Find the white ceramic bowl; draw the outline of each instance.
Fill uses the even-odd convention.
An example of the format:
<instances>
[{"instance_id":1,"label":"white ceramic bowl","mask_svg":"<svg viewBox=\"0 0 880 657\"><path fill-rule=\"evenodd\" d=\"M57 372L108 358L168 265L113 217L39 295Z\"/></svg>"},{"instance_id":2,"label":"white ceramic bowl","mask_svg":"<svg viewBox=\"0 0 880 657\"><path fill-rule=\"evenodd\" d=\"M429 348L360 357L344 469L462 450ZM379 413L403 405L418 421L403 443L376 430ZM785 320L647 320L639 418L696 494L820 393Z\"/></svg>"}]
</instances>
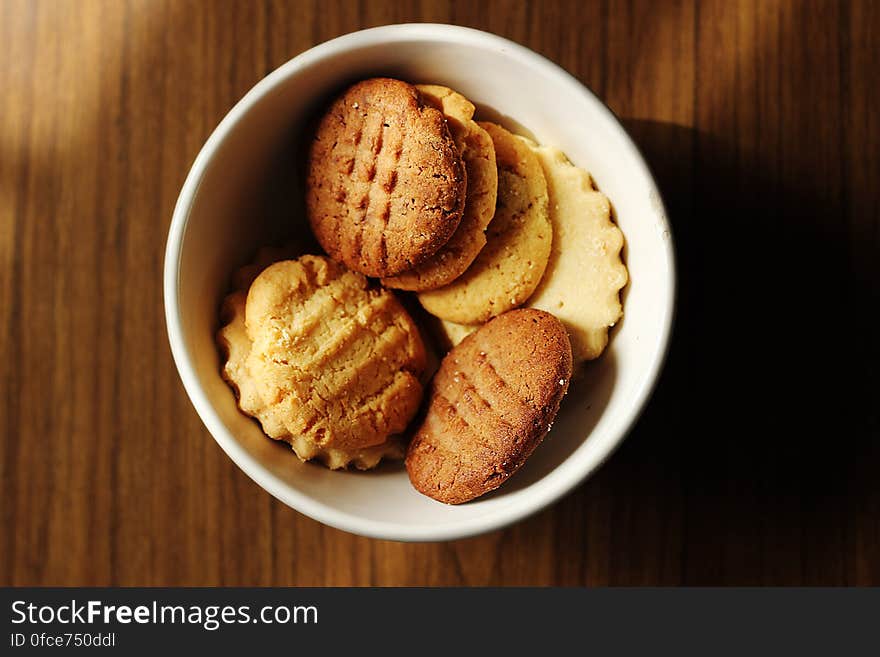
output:
<instances>
[{"instance_id":1,"label":"white ceramic bowl","mask_svg":"<svg viewBox=\"0 0 880 657\"><path fill-rule=\"evenodd\" d=\"M164 289L168 332L174 358L189 398L216 441L247 475L282 502L328 525L366 536L400 540L448 540L492 530L534 513L561 497L594 471L619 445L643 408L657 379L669 341L674 305L674 257L669 227L657 187L637 148L608 108L572 76L538 54L503 38L471 29L445 25L413 24L380 27L342 36L302 53L263 79L228 113L198 154L176 204L167 244ZM521 471L499 490L462 506L447 506L420 495L410 485L402 464L386 465L371 473L331 472L318 465L300 463L288 447L265 438L256 423L238 412L232 392L222 379L214 336L218 323L218 308L234 269L248 261L258 247L302 228L295 220L296 175L291 164L307 119L346 83L374 75L388 75L414 82L434 82L455 88L474 102L483 116L528 129L541 143L561 147L574 163L589 170L612 203L627 244L625 253L631 281L625 292L625 318L614 330L609 349L570 390L551 432ZM284 197L290 197L290 217L279 216L265 207L277 208Z\"/></svg>"}]
</instances>

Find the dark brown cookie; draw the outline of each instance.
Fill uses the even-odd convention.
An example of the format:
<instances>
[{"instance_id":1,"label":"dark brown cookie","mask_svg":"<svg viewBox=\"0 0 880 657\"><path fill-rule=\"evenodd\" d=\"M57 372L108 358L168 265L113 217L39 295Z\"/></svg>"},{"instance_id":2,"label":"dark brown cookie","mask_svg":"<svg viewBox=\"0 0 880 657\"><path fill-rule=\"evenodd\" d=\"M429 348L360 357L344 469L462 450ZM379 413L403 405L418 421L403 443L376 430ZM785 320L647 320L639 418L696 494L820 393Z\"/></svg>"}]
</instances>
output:
<instances>
[{"instance_id":1,"label":"dark brown cookie","mask_svg":"<svg viewBox=\"0 0 880 657\"><path fill-rule=\"evenodd\" d=\"M393 276L417 266L429 258L447 242L460 223L466 195L466 173L442 112L425 104L414 87L402 81L385 78L373 78L355 84L333 103L319 124L310 152L307 188L307 205L310 223L319 242L332 258L367 276L380 277Z\"/></svg>"},{"instance_id":2,"label":"dark brown cookie","mask_svg":"<svg viewBox=\"0 0 880 657\"><path fill-rule=\"evenodd\" d=\"M466 502L497 488L519 469L547 433L557 413L562 398L567 391L572 371L571 347L565 327L550 313L533 309L519 309L500 315L466 338L445 357L431 384L429 407L408 449L406 465L412 485L423 494L445 503L456 504Z\"/></svg>"}]
</instances>

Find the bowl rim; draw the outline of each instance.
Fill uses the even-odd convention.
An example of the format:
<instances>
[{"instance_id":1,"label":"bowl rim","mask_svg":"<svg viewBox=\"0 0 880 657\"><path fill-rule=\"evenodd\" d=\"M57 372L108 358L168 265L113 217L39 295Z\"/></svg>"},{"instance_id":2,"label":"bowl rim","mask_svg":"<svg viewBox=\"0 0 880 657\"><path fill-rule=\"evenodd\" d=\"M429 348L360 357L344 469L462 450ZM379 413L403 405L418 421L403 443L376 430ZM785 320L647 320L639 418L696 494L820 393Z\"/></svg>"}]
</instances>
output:
<instances>
[{"instance_id":1,"label":"bowl rim","mask_svg":"<svg viewBox=\"0 0 880 657\"><path fill-rule=\"evenodd\" d=\"M598 96L576 78L554 62L524 46L500 36L472 28L439 23L403 23L369 28L339 36L310 48L284 63L254 85L227 113L202 146L189 171L175 205L165 250L163 289L167 332L173 358L185 390L199 417L221 448L248 477L277 499L314 520L341 530L372 538L402 541L445 541L482 534L519 521L547 507L572 490L598 469L618 448L639 418L654 390L667 357L674 320L677 293L674 243L665 205L653 175L642 154L616 115ZM242 118L265 94L301 70L341 51L372 45L412 40L441 41L458 44L494 48L566 86L596 108L611 128L619 132L625 146L648 182L651 198L655 200L656 218L664 232L665 259L668 264L667 284L669 292L656 349L627 416L612 430L613 436L605 450L569 471L566 477L540 489L524 503L502 507L487 514L432 526L409 526L401 523L368 519L338 509L292 488L253 458L225 426L201 386L185 345L179 302L179 278L183 239L197 191L216 151Z\"/></svg>"}]
</instances>

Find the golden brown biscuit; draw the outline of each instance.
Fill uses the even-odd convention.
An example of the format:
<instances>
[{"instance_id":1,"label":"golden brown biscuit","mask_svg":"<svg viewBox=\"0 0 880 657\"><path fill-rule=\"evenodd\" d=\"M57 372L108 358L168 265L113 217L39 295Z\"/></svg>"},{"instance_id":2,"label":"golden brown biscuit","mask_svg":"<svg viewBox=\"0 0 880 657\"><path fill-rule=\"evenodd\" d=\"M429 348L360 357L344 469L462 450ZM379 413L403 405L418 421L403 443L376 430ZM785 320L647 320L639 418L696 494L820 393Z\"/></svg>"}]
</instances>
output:
<instances>
[{"instance_id":1,"label":"golden brown biscuit","mask_svg":"<svg viewBox=\"0 0 880 657\"><path fill-rule=\"evenodd\" d=\"M532 309L519 309L500 315L466 338L444 358L431 386L427 412L407 451L406 466L412 483L417 490L439 501L451 504L466 502L498 487L519 469L547 433L568 387L572 369L571 349L565 327L549 313Z\"/></svg>"},{"instance_id":2,"label":"golden brown biscuit","mask_svg":"<svg viewBox=\"0 0 880 657\"><path fill-rule=\"evenodd\" d=\"M289 442L301 459L318 458L334 469L351 463L362 469L373 467L384 456L401 456L400 434L415 414L423 393L418 378L425 366L425 350L416 326L391 292L370 287L365 278L321 256L304 256L295 261L281 261L267 268L254 280L246 297L242 291L229 295L224 306L229 322L217 336L228 357L223 374L238 392L240 409L259 420L268 436Z\"/></svg>"},{"instance_id":3,"label":"golden brown biscuit","mask_svg":"<svg viewBox=\"0 0 880 657\"><path fill-rule=\"evenodd\" d=\"M333 103L320 122L310 152L307 185L307 207L311 226L319 242L331 257L368 276L389 277L420 265L448 241L460 223L466 195L466 178L460 156L441 112L425 104L414 87L402 81L386 78L372 78L353 85Z\"/></svg>"},{"instance_id":4,"label":"golden brown biscuit","mask_svg":"<svg viewBox=\"0 0 880 657\"><path fill-rule=\"evenodd\" d=\"M463 324L479 324L492 317L523 304L539 284L549 257L553 236L548 214L547 188L540 162L532 151L520 140L503 128L492 123L480 122L481 126L490 134L494 144L499 175L496 212L487 230L487 243L467 271L448 286L418 294L419 300L427 311L445 320Z\"/></svg>"},{"instance_id":5,"label":"golden brown biscuit","mask_svg":"<svg viewBox=\"0 0 880 657\"><path fill-rule=\"evenodd\" d=\"M417 85L417 89L426 102L444 113L465 167L467 183L466 199L462 219L456 231L447 243L436 253L416 268L382 280L387 287L415 291L431 290L450 283L461 275L475 259L486 242L485 231L494 214L497 194L498 176L493 143L488 133L473 120L475 106L463 96L446 87L435 85Z\"/></svg>"},{"instance_id":6,"label":"golden brown biscuit","mask_svg":"<svg viewBox=\"0 0 880 657\"><path fill-rule=\"evenodd\" d=\"M255 378L248 368L247 362L252 346L245 327L245 314L246 292L238 291L225 298L223 314L227 322L218 335L218 341L226 358L222 375L236 393L239 407L244 413L259 420L264 427L272 427L275 434L273 438L289 443L297 456L304 461L315 459L333 470L353 466L361 470L372 469L383 459L402 459L406 450L401 435L392 436L381 444L360 449L342 449L316 445L304 436L295 436L285 432L283 421L277 417L274 409L262 399L256 389Z\"/></svg>"}]
</instances>

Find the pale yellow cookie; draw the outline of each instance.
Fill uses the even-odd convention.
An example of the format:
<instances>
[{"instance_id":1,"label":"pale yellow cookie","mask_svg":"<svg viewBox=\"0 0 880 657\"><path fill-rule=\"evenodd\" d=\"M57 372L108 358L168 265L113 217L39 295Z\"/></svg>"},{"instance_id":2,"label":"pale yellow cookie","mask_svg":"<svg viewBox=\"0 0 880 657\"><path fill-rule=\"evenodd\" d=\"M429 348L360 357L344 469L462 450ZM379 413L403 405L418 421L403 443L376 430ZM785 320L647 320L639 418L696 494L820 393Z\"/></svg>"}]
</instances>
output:
<instances>
[{"instance_id":1,"label":"pale yellow cookie","mask_svg":"<svg viewBox=\"0 0 880 657\"><path fill-rule=\"evenodd\" d=\"M238 393L240 410L258 419L267 435L288 442L302 460L317 459L334 469L351 464L361 469L373 468L383 457L400 458L404 454L400 435L414 415L421 400L422 388L418 378L425 366L425 350L416 326L391 292L370 287L365 278L321 256L305 256L295 261L281 261L267 268L254 280L247 295L241 290L228 296L223 307L228 322L220 331L217 338L227 357L222 374ZM240 272L240 278L246 282L249 272Z\"/></svg>"},{"instance_id":2,"label":"pale yellow cookie","mask_svg":"<svg viewBox=\"0 0 880 657\"><path fill-rule=\"evenodd\" d=\"M627 270L620 257L624 241L622 233L612 220L609 201L605 195L596 190L588 173L572 164L560 150L518 138L537 155L543 168L548 187L554 238L547 269L539 286L527 302L528 306L551 312L561 320L569 332L575 362L595 359L603 352L608 340L608 329L618 321L623 313L619 292L627 284Z\"/></svg>"},{"instance_id":3,"label":"pale yellow cookie","mask_svg":"<svg viewBox=\"0 0 880 657\"><path fill-rule=\"evenodd\" d=\"M452 283L439 289L420 293L419 300L427 311L445 320L463 324L479 324L510 309L520 306L530 297L538 285L545 270L554 238L548 212L547 187L539 160L525 143L500 126L482 121L480 125L490 134L494 144L499 175L496 211L487 231L487 243L467 271Z\"/></svg>"},{"instance_id":4,"label":"pale yellow cookie","mask_svg":"<svg viewBox=\"0 0 880 657\"><path fill-rule=\"evenodd\" d=\"M304 461L315 459L331 469L338 469L352 466L363 471L375 467L383 459L401 460L406 452L402 436L392 436L386 441L378 445L361 449L340 449L317 445L303 436L295 436L285 432L283 422L272 407L264 402L257 391L255 379L246 364L252 346L245 327L245 312L246 292L238 291L227 297L224 303L224 315L229 319L218 335L218 341L227 357L223 370L223 377L237 393L239 407L245 414L258 419L268 434L267 428L273 431L272 438L289 443L297 456Z\"/></svg>"},{"instance_id":5,"label":"pale yellow cookie","mask_svg":"<svg viewBox=\"0 0 880 657\"><path fill-rule=\"evenodd\" d=\"M467 181L465 206L460 224L450 239L440 250L419 266L394 277L381 279L387 287L415 291L431 290L450 283L460 276L476 258L486 242L485 232L495 212L498 178L494 147L490 135L473 120L475 106L463 96L446 87L435 85L417 85L417 89L425 102L443 112L465 167Z\"/></svg>"}]
</instances>

